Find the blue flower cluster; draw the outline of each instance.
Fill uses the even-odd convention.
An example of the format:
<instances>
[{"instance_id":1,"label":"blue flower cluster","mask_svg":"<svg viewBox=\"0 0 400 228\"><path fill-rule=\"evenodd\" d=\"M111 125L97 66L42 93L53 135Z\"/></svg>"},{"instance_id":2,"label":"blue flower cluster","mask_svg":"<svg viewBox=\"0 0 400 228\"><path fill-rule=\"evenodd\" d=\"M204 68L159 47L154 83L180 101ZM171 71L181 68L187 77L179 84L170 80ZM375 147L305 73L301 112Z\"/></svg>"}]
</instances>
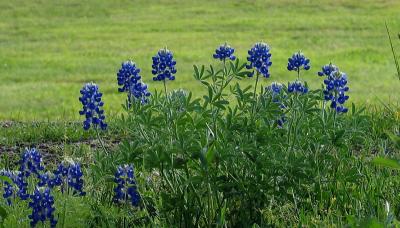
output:
<instances>
[{"instance_id":1,"label":"blue flower cluster","mask_svg":"<svg viewBox=\"0 0 400 228\"><path fill-rule=\"evenodd\" d=\"M55 209L53 206L54 200L51 194L52 189L57 186L61 186L61 191L63 192L67 189L72 189L74 194L82 196L86 194L83 190L83 173L80 164L76 163L72 163L68 165L59 164L57 169L53 172L45 171L45 168L42 163L42 157L39 151L35 149L26 149L19 162L20 166L18 171L15 172L3 170L0 171L0 176L4 176L9 177L12 183L8 181L3 181L3 197L10 206L12 197L18 196L21 200L30 200L29 205L32 209L32 213L29 217L31 220L31 225L34 226L40 221L45 222L43 221L49 220L52 227L55 227L57 222L54 218L53 213ZM28 193L28 181L36 186L33 194Z\"/></svg>"},{"instance_id":2,"label":"blue flower cluster","mask_svg":"<svg viewBox=\"0 0 400 228\"><path fill-rule=\"evenodd\" d=\"M57 168L53 173L46 173L40 176L40 181L37 185L41 187L46 185L51 188L58 186L61 186L61 192L65 192L65 190L73 189L73 194L83 196L86 194L83 190L83 186L84 182L82 178L83 178L83 173L80 164L74 162L66 166L64 163L60 163Z\"/></svg>"},{"instance_id":3,"label":"blue flower cluster","mask_svg":"<svg viewBox=\"0 0 400 228\"><path fill-rule=\"evenodd\" d=\"M102 95L99 91L99 89L97 85L93 83L88 83L80 90L81 96L79 99L83 105L83 109L78 113L81 115L85 115L85 121L83 122L83 126L84 130L88 130L92 125L94 129L95 128L100 127L100 129L104 130L107 128L107 124L104 122L105 118L104 111L102 108L104 104L101 99Z\"/></svg>"},{"instance_id":4,"label":"blue flower cluster","mask_svg":"<svg viewBox=\"0 0 400 228\"><path fill-rule=\"evenodd\" d=\"M132 99L140 101L141 104L144 104L148 102L148 97L152 94L148 91L148 87L145 83L141 82L139 82L134 85L132 85L129 93L128 100L129 102L133 102Z\"/></svg>"},{"instance_id":5,"label":"blue flower cluster","mask_svg":"<svg viewBox=\"0 0 400 228\"><path fill-rule=\"evenodd\" d=\"M121 68L117 74L118 85L121 86L118 90L120 92L128 92L128 105L129 105L136 100L139 100L143 104L148 102L148 98L151 94L147 89L147 84L143 83L139 74L140 70L133 61L129 61L123 62Z\"/></svg>"},{"instance_id":6,"label":"blue flower cluster","mask_svg":"<svg viewBox=\"0 0 400 228\"><path fill-rule=\"evenodd\" d=\"M156 76L152 78L155 81L165 81L165 79L174 80L175 80L175 76L174 75L177 71L175 67L176 63L176 62L173 58L173 53L169 50L165 48L164 49L160 49L157 54L153 57L152 58L153 62L152 67L152 74Z\"/></svg>"},{"instance_id":7,"label":"blue flower cluster","mask_svg":"<svg viewBox=\"0 0 400 228\"><path fill-rule=\"evenodd\" d=\"M11 205L11 199L9 199L13 196L14 192L14 187L12 186L12 182L11 183L8 181L3 181L3 198L7 200L8 205ZM0 176L4 176L10 178L11 182L14 179L15 175L13 172L6 170L0 170Z\"/></svg>"},{"instance_id":8,"label":"blue flower cluster","mask_svg":"<svg viewBox=\"0 0 400 228\"><path fill-rule=\"evenodd\" d=\"M270 47L266 43L258 42L260 43L256 43L248 52L248 56L247 59L250 63L245 67L248 69L255 69L259 73L261 73L264 77L268 78L270 76L269 72L269 68L272 64L271 59ZM251 77L254 75L254 70L252 73L247 76Z\"/></svg>"},{"instance_id":9,"label":"blue flower cluster","mask_svg":"<svg viewBox=\"0 0 400 228\"><path fill-rule=\"evenodd\" d=\"M122 63L122 65L118 73L117 72L117 77L118 85L121 86L118 90L120 92L130 92L130 88L141 80L141 76L139 75L140 71L140 70L133 61L129 60L127 61Z\"/></svg>"},{"instance_id":10,"label":"blue flower cluster","mask_svg":"<svg viewBox=\"0 0 400 228\"><path fill-rule=\"evenodd\" d=\"M54 217L54 214L53 214L55 210L54 205L54 199L49 188L46 188L43 190L36 188L33 194L30 196L31 202L29 202L29 207L32 208L32 214L28 216L31 220L31 226L33 227L37 225L37 223L41 221L43 223L47 220L51 221L50 222L51 227L56 227L57 221Z\"/></svg>"},{"instance_id":11,"label":"blue flower cluster","mask_svg":"<svg viewBox=\"0 0 400 228\"><path fill-rule=\"evenodd\" d=\"M84 184L82 177L83 177L83 173L81 169L80 164L76 163L72 163L68 168L68 173L67 177L68 187L72 188L75 191L72 193L77 194L83 196L86 194L83 190L83 182Z\"/></svg>"},{"instance_id":12,"label":"blue flower cluster","mask_svg":"<svg viewBox=\"0 0 400 228\"><path fill-rule=\"evenodd\" d=\"M293 54L291 58L288 59L288 64L287 69L290 71L295 71L299 72L301 69L308 70L310 69L310 60L305 57L303 53L299 52Z\"/></svg>"},{"instance_id":13,"label":"blue flower cluster","mask_svg":"<svg viewBox=\"0 0 400 228\"><path fill-rule=\"evenodd\" d=\"M321 71L319 72L318 73L319 76L330 76L333 71L337 71L338 69L339 68L331 63L329 64L327 64L323 66Z\"/></svg>"},{"instance_id":14,"label":"blue flower cluster","mask_svg":"<svg viewBox=\"0 0 400 228\"><path fill-rule=\"evenodd\" d=\"M133 165L125 165L123 166L119 166L115 174L115 178L114 181L116 182L117 186L114 190L115 194L114 199L115 202L125 202L129 200L132 206L138 206L140 202L141 198L139 193L137 190L136 182L134 174L134 170Z\"/></svg>"},{"instance_id":15,"label":"blue flower cluster","mask_svg":"<svg viewBox=\"0 0 400 228\"><path fill-rule=\"evenodd\" d=\"M39 151L38 152L35 148L29 149L27 148L21 158L19 162L20 167L19 170L20 171L22 176L27 177L28 177L32 174L34 174L38 177L40 176L40 172L44 170L44 167L42 163L42 157Z\"/></svg>"},{"instance_id":16,"label":"blue flower cluster","mask_svg":"<svg viewBox=\"0 0 400 228\"><path fill-rule=\"evenodd\" d=\"M216 59L220 59L218 60L224 61L228 58L233 61L233 60L237 59L236 58L233 54L235 50L235 49L230 46L229 45L225 43L224 45L220 45L215 51L215 54L213 54L213 58Z\"/></svg>"},{"instance_id":17,"label":"blue flower cluster","mask_svg":"<svg viewBox=\"0 0 400 228\"><path fill-rule=\"evenodd\" d=\"M347 108L342 105L349 99L349 96L345 94L349 89L347 86L347 78L346 74L336 69L336 70L331 72L331 73L324 81L325 87L326 85L324 92L323 90L324 95L324 99L327 101L331 101L331 103L330 107L335 110L339 113L345 113L349 110Z\"/></svg>"},{"instance_id":18,"label":"blue flower cluster","mask_svg":"<svg viewBox=\"0 0 400 228\"><path fill-rule=\"evenodd\" d=\"M289 82L288 85L288 92L290 93L294 93L292 92L297 93L304 94L308 92L308 90L307 86L302 83L301 81L297 80L293 82Z\"/></svg>"},{"instance_id":19,"label":"blue flower cluster","mask_svg":"<svg viewBox=\"0 0 400 228\"><path fill-rule=\"evenodd\" d=\"M281 83L273 82L272 81L271 85L266 87L266 91L270 92L272 97L272 101L277 104L279 104L279 105L282 110L286 107L285 106L282 101L282 98L284 98L283 94L282 96L283 90L283 86ZM277 125L281 128L286 121L286 118L284 114L276 120Z\"/></svg>"}]
</instances>

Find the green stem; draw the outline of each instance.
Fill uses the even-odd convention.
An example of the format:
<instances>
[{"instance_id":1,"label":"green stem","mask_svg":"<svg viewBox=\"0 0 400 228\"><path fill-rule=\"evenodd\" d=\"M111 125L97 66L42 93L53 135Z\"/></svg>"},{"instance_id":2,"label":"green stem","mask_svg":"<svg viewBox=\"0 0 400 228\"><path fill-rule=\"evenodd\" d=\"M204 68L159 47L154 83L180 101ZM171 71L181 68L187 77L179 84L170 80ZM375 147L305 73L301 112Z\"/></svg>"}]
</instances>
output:
<instances>
[{"instance_id":1,"label":"green stem","mask_svg":"<svg viewBox=\"0 0 400 228\"><path fill-rule=\"evenodd\" d=\"M168 97L167 92L166 80L164 78L163 83L164 87L164 91L166 98Z\"/></svg>"},{"instance_id":2,"label":"green stem","mask_svg":"<svg viewBox=\"0 0 400 228\"><path fill-rule=\"evenodd\" d=\"M252 109L252 114L254 114L255 109L257 101L257 97L256 95L258 94L256 94L259 78L259 73L257 70L256 79L253 95L254 101Z\"/></svg>"},{"instance_id":3,"label":"green stem","mask_svg":"<svg viewBox=\"0 0 400 228\"><path fill-rule=\"evenodd\" d=\"M97 128L95 128L96 133L98 140L99 140L103 150L104 150L105 154L108 155L108 151L105 146L103 141L100 136L99 132Z\"/></svg>"},{"instance_id":4,"label":"green stem","mask_svg":"<svg viewBox=\"0 0 400 228\"><path fill-rule=\"evenodd\" d=\"M300 68L298 68L297 71L297 80L299 80L300 76Z\"/></svg>"}]
</instances>

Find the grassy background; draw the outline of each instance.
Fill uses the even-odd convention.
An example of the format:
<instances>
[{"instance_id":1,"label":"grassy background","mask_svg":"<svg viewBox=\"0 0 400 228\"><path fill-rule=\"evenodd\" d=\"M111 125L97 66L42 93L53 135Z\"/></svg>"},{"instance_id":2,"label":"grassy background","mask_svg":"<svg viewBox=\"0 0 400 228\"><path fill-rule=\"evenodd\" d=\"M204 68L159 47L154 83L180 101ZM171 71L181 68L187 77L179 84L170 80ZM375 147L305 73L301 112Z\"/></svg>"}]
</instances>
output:
<instances>
[{"instance_id":1,"label":"grassy background","mask_svg":"<svg viewBox=\"0 0 400 228\"><path fill-rule=\"evenodd\" d=\"M236 48L236 54L243 60L249 47L255 42L262 40L270 44L273 57L272 78L262 83L268 84L274 80L283 82L294 79L295 75L286 71L287 56L300 49L311 59L312 68L303 78L314 87L318 87L322 80L315 75L322 65L332 61L348 74L352 101L359 103L376 103L378 99L388 102L399 102L400 83L395 78L395 69L384 25L386 20L394 33L400 31L400 1L394 0L283 1L216 1L210 0L194 1L120 1L92 0L88 1L68 0L12 1L0 0L0 119L35 120L77 119L79 90L85 82L96 81L103 92L108 114L118 114L125 96L117 93L116 73L122 61L131 58L142 68L142 76L152 89L161 88L161 84L151 82L151 58L158 49L167 45L175 54L178 64L177 81L169 84L169 88L186 88L200 95L199 86L192 78L192 64L219 64L210 58L215 47L226 41ZM250 79L241 83L251 83Z\"/></svg>"}]
</instances>

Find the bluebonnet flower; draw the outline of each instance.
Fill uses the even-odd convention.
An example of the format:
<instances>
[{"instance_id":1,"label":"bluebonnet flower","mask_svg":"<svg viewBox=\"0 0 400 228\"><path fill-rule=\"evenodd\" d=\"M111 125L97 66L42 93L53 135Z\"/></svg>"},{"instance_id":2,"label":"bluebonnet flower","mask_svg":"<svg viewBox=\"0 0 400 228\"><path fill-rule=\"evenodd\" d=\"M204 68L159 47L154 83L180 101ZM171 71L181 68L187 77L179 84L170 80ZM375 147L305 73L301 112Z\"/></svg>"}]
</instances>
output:
<instances>
[{"instance_id":1,"label":"bluebonnet flower","mask_svg":"<svg viewBox=\"0 0 400 228\"><path fill-rule=\"evenodd\" d=\"M72 163L66 166L64 163L60 163L57 168L53 173L47 173L43 174L40 178L40 183L39 181L38 186L42 187L47 185L48 187L52 188L56 186L62 186L60 191L64 192L66 187L73 189L73 194L77 194L81 196L87 194L83 190L83 173L81 167L79 163Z\"/></svg>"},{"instance_id":2,"label":"bluebonnet flower","mask_svg":"<svg viewBox=\"0 0 400 228\"><path fill-rule=\"evenodd\" d=\"M220 45L215 51L215 54L213 54L213 58L218 59L222 61L224 61L228 58L233 61L234 60L237 58L232 54L234 53L235 49L230 46L229 45L225 43L224 45Z\"/></svg>"},{"instance_id":3,"label":"bluebonnet flower","mask_svg":"<svg viewBox=\"0 0 400 228\"><path fill-rule=\"evenodd\" d=\"M13 179L15 178L15 174L13 172L5 170L0 170L0 176L4 176L10 178L10 179L12 182L7 181L3 181L3 198L7 201L8 205L11 205L11 196L13 196L15 189L13 186Z\"/></svg>"},{"instance_id":4,"label":"bluebonnet flower","mask_svg":"<svg viewBox=\"0 0 400 228\"><path fill-rule=\"evenodd\" d=\"M173 57L173 53L169 50L166 48L162 49L160 49L157 54L153 57L152 58L153 62L152 67L152 74L156 76L152 79L155 81L165 81L165 79L174 80L175 80L175 76L174 75L177 71L175 67L176 63L176 62Z\"/></svg>"},{"instance_id":5,"label":"bluebonnet flower","mask_svg":"<svg viewBox=\"0 0 400 228\"><path fill-rule=\"evenodd\" d=\"M283 91L283 86L281 83L273 82L272 81L271 85L266 87L266 91L271 93L272 99L273 102L279 105L279 106L282 111L285 107L282 100L285 97L282 95ZM284 114L282 114L276 121L277 125L280 127L282 127L284 123L285 121L286 123L286 118Z\"/></svg>"},{"instance_id":6,"label":"bluebonnet flower","mask_svg":"<svg viewBox=\"0 0 400 228\"><path fill-rule=\"evenodd\" d=\"M136 100L140 101L141 104L144 104L148 102L148 98L151 94L148 90L148 88L146 84L142 82L137 82L137 83L131 86L128 97L128 102L130 103L134 101L132 100Z\"/></svg>"},{"instance_id":7,"label":"bluebonnet flower","mask_svg":"<svg viewBox=\"0 0 400 228\"><path fill-rule=\"evenodd\" d=\"M51 194L50 188L45 188L44 190L40 190L36 188L33 194L30 196L31 202L29 202L29 207L32 208L32 213L28 216L31 220L30 224L33 227L37 225L37 223L41 221L43 223L47 220L51 221L50 222L51 227L56 227L57 221L54 217L54 214L53 214L55 210L54 205L54 199L52 195Z\"/></svg>"},{"instance_id":8,"label":"bluebonnet flower","mask_svg":"<svg viewBox=\"0 0 400 228\"><path fill-rule=\"evenodd\" d=\"M326 85L324 92L323 90L324 95L324 99L327 101L331 101L331 103L330 107L340 113L345 113L349 110L347 108L342 105L349 99L349 96L345 94L349 89L346 85L347 85L347 78L346 74L336 69L335 71L331 72L331 73L324 81L325 87Z\"/></svg>"},{"instance_id":9,"label":"bluebonnet flower","mask_svg":"<svg viewBox=\"0 0 400 228\"><path fill-rule=\"evenodd\" d=\"M272 82L270 86L266 87L266 90L272 92L272 95L275 96L279 95L281 93L283 86L281 83L276 82Z\"/></svg>"},{"instance_id":10,"label":"bluebonnet flower","mask_svg":"<svg viewBox=\"0 0 400 228\"><path fill-rule=\"evenodd\" d=\"M148 98L151 94L147 89L147 85L141 81L140 70L133 61L130 60L123 63L121 68L117 74L118 85L122 87L118 88L119 92L128 92L128 105L131 105L135 100L139 100L143 104L148 102Z\"/></svg>"},{"instance_id":11,"label":"bluebonnet flower","mask_svg":"<svg viewBox=\"0 0 400 228\"><path fill-rule=\"evenodd\" d=\"M120 92L130 92L131 88L131 86L136 84L141 80L141 76L139 75L140 71L140 70L133 61L129 60L127 61L122 63L122 65L118 73L117 72L117 77L118 85L121 86L118 90Z\"/></svg>"},{"instance_id":12,"label":"bluebonnet flower","mask_svg":"<svg viewBox=\"0 0 400 228\"><path fill-rule=\"evenodd\" d=\"M248 69L254 69L259 73L261 73L264 77L268 78L270 76L269 72L269 68L272 64L271 59L270 47L266 43L258 42L260 43L256 43L248 52L248 56L247 59L250 63L245 67ZM251 77L254 75L254 71L249 75L247 76Z\"/></svg>"},{"instance_id":13,"label":"bluebonnet flower","mask_svg":"<svg viewBox=\"0 0 400 228\"><path fill-rule=\"evenodd\" d=\"M68 186L74 190L73 194L78 194L82 196L86 194L83 190L83 181L82 176L83 178L83 173L81 169L80 164L76 163L71 163L68 169L67 181L68 179Z\"/></svg>"},{"instance_id":14,"label":"bluebonnet flower","mask_svg":"<svg viewBox=\"0 0 400 228\"><path fill-rule=\"evenodd\" d=\"M319 76L330 76L333 71L337 71L338 69L338 67L330 63L331 64L327 64L323 66L321 71L319 72L318 73Z\"/></svg>"},{"instance_id":15,"label":"bluebonnet flower","mask_svg":"<svg viewBox=\"0 0 400 228\"><path fill-rule=\"evenodd\" d=\"M26 148L19 162L20 166L19 170L24 177L28 177L32 174L35 174L39 178L40 174L44 169L44 167L42 163L42 157L39 151L34 148L30 149Z\"/></svg>"},{"instance_id":16,"label":"bluebonnet flower","mask_svg":"<svg viewBox=\"0 0 400 228\"><path fill-rule=\"evenodd\" d=\"M281 103L280 98L282 92L283 86L281 83L276 82L272 82L271 85L266 87L266 91L271 93L272 97L272 101L275 103Z\"/></svg>"},{"instance_id":17,"label":"bluebonnet flower","mask_svg":"<svg viewBox=\"0 0 400 228\"><path fill-rule=\"evenodd\" d=\"M27 191L28 185L25 175L21 172L16 172L13 180L18 189L17 194L17 195L20 199L25 200L29 198L29 195Z\"/></svg>"},{"instance_id":18,"label":"bluebonnet flower","mask_svg":"<svg viewBox=\"0 0 400 228\"><path fill-rule=\"evenodd\" d=\"M102 95L99 91L99 89L97 85L93 83L86 83L80 91L81 95L82 95L79 99L83 105L83 109L78 113L81 115L85 115L86 119L83 123L84 130L88 130L92 125L94 129L95 128L100 127L100 129L104 130L107 128L107 124L104 122L105 118L104 111L102 108L104 104L101 99Z\"/></svg>"},{"instance_id":19,"label":"bluebonnet flower","mask_svg":"<svg viewBox=\"0 0 400 228\"><path fill-rule=\"evenodd\" d=\"M288 85L288 92L290 93L294 93L292 92L297 93L304 94L308 92L308 89L306 85L303 85L303 83L301 81L297 80L293 82L289 82Z\"/></svg>"},{"instance_id":20,"label":"bluebonnet flower","mask_svg":"<svg viewBox=\"0 0 400 228\"><path fill-rule=\"evenodd\" d=\"M42 187L48 185L49 185L50 188L54 187L54 185L52 181L52 179L49 172L47 172L45 173L40 175L39 177L39 181L37 185L40 187ZM49 184L50 183L52 184Z\"/></svg>"},{"instance_id":21,"label":"bluebonnet flower","mask_svg":"<svg viewBox=\"0 0 400 228\"><path fill-rule=\"evenodd\" d=\"M114 179L117 184L117 186L114 190L115 194L114 199L115 202L125 202L129 200L130 201L132 206L138 206L141 199L140 195L137 190L136 181L135 179L133 165L126 165L122 166L119 166L115 174L115 179Z\"/></svg>"},{"instance_id":22,"label":"bluebonnet flower","mask_svg":"<svg viewBox=\"0 0 400 228\"><path fill-rule=\"evenodd\" d=\"M296 53L292 55L292 57L288 59L288 64L287 69L290 71L295 71L299 72L301 69L308 70L310 69L310 60L305 57L304 54L299 51L299 52Z\"/></svg>"}]
</instances>

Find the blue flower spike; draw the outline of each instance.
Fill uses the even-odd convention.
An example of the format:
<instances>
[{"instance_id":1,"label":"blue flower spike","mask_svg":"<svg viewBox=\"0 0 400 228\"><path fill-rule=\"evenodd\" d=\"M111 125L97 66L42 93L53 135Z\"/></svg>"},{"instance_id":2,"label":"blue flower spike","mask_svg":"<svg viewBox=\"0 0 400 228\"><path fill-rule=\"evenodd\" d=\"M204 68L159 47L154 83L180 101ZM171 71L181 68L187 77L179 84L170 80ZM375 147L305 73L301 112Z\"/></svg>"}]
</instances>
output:
<instances>
[{"instance_id":1,"label":"blue flower spike","mask_svg":"<svg viewBox=\"0 0 400 228\"><path fill-rule=\"evenodd\" d=\"M270 77L269 69L272 64L271 59L271 57L270 48L268 44L262 42L258 42L248 51L248 55L247 59L249 62L246 66L247 69L254 69L252 73L247 76L252 77L254 74L254 70L261 74L266 78Z\"/></svg>"},{"instance_id":2,"label":"blue flower spike","mask_svg":"<svg viewBox=\"0 0 400 228\"><path fill-rule=\"evenodd\" d=\"M334 65L331 63L329 64L327 64L323 66L320 72L318 72L318 75L321 76L330 76L333 71L338 71L338 67Z\"/></svg>"},{"instance_id":3,"label":"blue flower spike","mask_svg":"<svg viewBox=\"0 0 400 228\"><path fill-rule=\"evenodd\" d=\"M89 130L91 126L96 129L99 128L106 131L107 125L105 122L105 117L103 108L104 104L102 100L102 93L100 93L99 88L96 84L92 83L88 83L80 90L81 96L79 99L82 104L83 108L79 112L80 115L84 115L86 119L83 123L83 130Z\"/></svg>"},{"instance_id":4,"label":"blue flower spike","mask_svg":"<svg viewBox=\"0 0 400 228\"><path fill-rule=\"evenodd\" d=\"M152 74L154 75L153 80L156 81L164 81L167 79L171 80L175 80L175 75L177 71L176 68L176 61L174 60L173 53L169 50L166 48L162 49L160 49L157 54L153 57L152 58L153 62L152 67Z\"/></svg>"},{"instance_id":5,"label":"blue flower spike","mask_svg":"<svg viewBox=\"0 0 400 228\"><path fill-rule=\"evenodd\" d=\"M55 212L54 203L54 198L51 194L51 192L50 188L46 188L42 189L36 188L33 193L34 194L30 195L31 202L29 202L29 206L32 210L32 213L28 216L31 220L30 224L33 228L34 227L40 222L44 223L47 219L50 223L51 228L52 227L56 227L57 223L57 221L54 216L54 210Z\"/></svg>"},{"instance_id":6,"label":"blue flower spike","mask_svg":"<svg viewBox=\"0 0 400 228\"><path fill-rule=\"evenodd\" d=\"M142 104L148 103L148 97L152 94L148 90L148 86L142 82L140 74L140 70L133 61L129 60L124 62L123 62L121 67L117 74L117 80L120 87L118 90L120 92L126 92L128 95L128 105L130 105L134 102L138 100Z\"/></svg>"},{"instance_id":7,"label":"blue flower spike","mask_svg":"<svg viewBox=\"0 0 400 228\"><path fill-rule=\"evenodd\" d=\"M291 93L305 94L309 91L308 90L307 86L300 81L301 80L296 80L296 81L288 83L288 92Z\"/></svg>"},{"instance_id":8,"label":"blue flower spike","mask_svg":"<svg viewBox=\"0 0 400 228\"><path fill-rule=\"evenodd\" d=\"M293 54L292 57L288 59L288 64L287 69L290 71L294 71L298 72L302 69L307 70L309 70L311 66L310 65L310 61L309 59L305 57L303 53L299 51L299 52Z\"/></svg>"},{"instance_id":9,"label":"blue flower spike","mask_svg":"<svg viewBox=\"0 0 400 228\"><path fill-rule=\"evenodd\" d=\"M328 75L324 81L325 87L325 88L323 92L325 101L329 101L331 102L330 106L331 108L336 110L336 112L340 113L344 113L348 112L348 108L344 107L344 103L349 99L349 96L345 94L349 91L349 87L347 85L347 75L339 70L338 67L331 72L329 76Z\"/></svg>"},{"instance_id":10,"label":"blue flower spike","mask_svg":"<svg viewBox=\"0 0 400 228\"><path fill-rule=\"evenodd\" d=\"M233 55L235 50L235 49L230 46L226 43L222 45L221 45L215 50L215 54L213 54L213 58L216 59L220 59L218 60L226 62L226 59L232 60L232 61L236 59L237 58Z\"/></svg>"},{"instance_id":11,"label":"blue flower spike","mask_svg":"<svg viewBox=\"0 0 400 228\"><path fill-rule=\"evenodd\" d=\"M134 206L138 206L140 202L141 198L139 193L137 190L137 186L134 173L134 169L133 165L126 165L122 166L119 166L115 174L115 178L114 180L117 185L117 186L114 190L115 194L114 199L115 202L120 203L124 203L128 201L130 201L131 205Z\"/></svg>"}]
</instances>

